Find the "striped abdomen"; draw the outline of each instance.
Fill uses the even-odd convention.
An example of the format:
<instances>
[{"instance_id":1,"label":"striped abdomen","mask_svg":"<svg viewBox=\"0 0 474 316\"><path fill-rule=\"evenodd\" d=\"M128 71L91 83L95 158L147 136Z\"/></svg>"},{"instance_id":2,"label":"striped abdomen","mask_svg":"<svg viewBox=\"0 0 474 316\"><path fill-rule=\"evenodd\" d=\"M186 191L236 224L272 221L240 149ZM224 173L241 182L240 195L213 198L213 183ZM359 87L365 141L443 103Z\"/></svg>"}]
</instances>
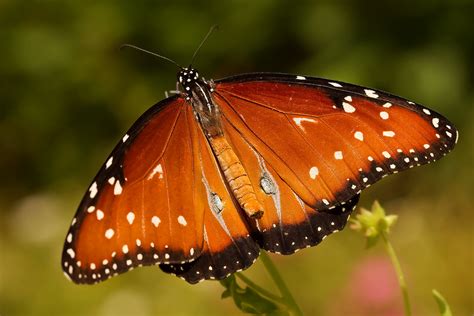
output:
<instances>
[{"instance_id":1,"label":"striped abdomen","mask_svg":"<svg viewBox=\"0 0 474 316\"><path fill-rule=\"evenodd\" d=\"M239 159L226 139L222 134L214 137L210 137L209 140L212 148L218 160L218 162L233 193L242 208L249 217L260 218L263 214L263 207L258 201L252 185L246 172Z\"/></svg>"}]
</instances>

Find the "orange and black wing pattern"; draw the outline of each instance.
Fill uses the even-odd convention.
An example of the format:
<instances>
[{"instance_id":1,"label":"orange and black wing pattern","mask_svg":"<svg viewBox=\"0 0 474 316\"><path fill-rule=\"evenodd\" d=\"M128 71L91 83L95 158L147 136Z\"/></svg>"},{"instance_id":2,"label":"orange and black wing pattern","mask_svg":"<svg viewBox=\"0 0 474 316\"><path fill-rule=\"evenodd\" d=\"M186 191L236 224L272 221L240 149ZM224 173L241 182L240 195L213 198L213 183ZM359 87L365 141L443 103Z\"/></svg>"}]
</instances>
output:
<instances>
[{"instance_id":1,"label":"orange and black wing pattern","mask_svg":"<svg viewBox=\"0 0 474 316\"><path fill-rule=\"evenodd\" d=\"M143 115L125 135L109 157L90 186L71 224L63 250L62 261L65 274L76 283L95 283L140 266L161 264L163 269L175 274L180 274L171 270L176 265L187 263L193 267L183 278L192 284L204 279L222 278L236 271L249 267L259 255L259 247L251 237L249 228L233 198L227 190L216 161L189 105L179 96L160 102Z\"/></svg>"},{"instance_id":2,"label":"orange and black wing pattern","mask_svg":"<svg viewBox=\"0 0 474 316\"><path fill-rule=\"evenodd\" d=\"M76 283L95 283L138 266L166 262L179 262L192 260L198 257L203 248L203 226L204 214L203 187L196 184L201 183L199 165L193 157L193 149L190 135L191 131L183 98L174 97L158 103L142 116L124 136L100 170L83 199L69 229L63 251L62 262L65 273Z\"/></svg>"},{"instance_id":3,"label":"orange and black wing pattern","mask_svg":"<svg viewBox=\"0 0 474 316\"><path fill-rule=\"evenodd\" d=\"M258 257L260 248L280 254L292 254L298 250L316 245L330 234L343 229L356 205L361 191L387 175L437 160L453 149L459 133L448 120L434 111L413 102L379 91L340 82L301 76L277 74L248 74L211 82L199 78L197 72L183 68L178 75L185 92L159 102L140 117L120 141L97 174L81 202L67 234L62 255L62 265L66 276L76 283L93 284L143 265L158 265L163 270L194 284L205 279L222 279L237 271L248 268ZM245 207L252 202L252 213Z\"/></svg>"},{"instance_id":4,"label":"orange and black wing pattern","mask_svg":"<svg viewBox=\"0 0 474 316\"><path fill-rule=\"evenodd\" d=\"M259 197L265 206L264 216L255 223L264 240L261 244L263 248L274 252L291 253L311 243L302 242L310 236L303 236L309 231L321 231L325 235L344 226L347 216L340 221L328 217L351 209L357 202L360 192L384 177L412 167L433 162L452 150L457 140L458 132L448 120L434 111L413 102L379 91L340 82L308 77L279 74L248 74L215 81L215 100L221 109L226 132L242 160L254 183L260 183Z\"/></svg>"}]
</instances>

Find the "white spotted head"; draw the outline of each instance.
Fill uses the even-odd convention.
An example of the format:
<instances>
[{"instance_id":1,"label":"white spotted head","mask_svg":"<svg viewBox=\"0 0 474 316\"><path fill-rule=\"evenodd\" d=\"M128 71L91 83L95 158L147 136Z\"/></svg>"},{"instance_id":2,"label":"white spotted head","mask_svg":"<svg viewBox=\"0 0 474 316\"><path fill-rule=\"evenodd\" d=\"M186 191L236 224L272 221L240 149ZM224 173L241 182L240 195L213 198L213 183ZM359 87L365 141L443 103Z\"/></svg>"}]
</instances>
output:
<instances>
[{"instance_id":1,"label":"white spotted head","mask_svg":"<svg viewBox=\"0 0 474 316\"><path fill-rule=\"evenodd\" d=\"M191 93L193 87L198 80L199 82L199 74L197 70L190 67L188 68L183 68L178 72L177 76L178 82L183 88L185 93L189 96L191 96L192 91Z\"/></svg>"}]
</instances>

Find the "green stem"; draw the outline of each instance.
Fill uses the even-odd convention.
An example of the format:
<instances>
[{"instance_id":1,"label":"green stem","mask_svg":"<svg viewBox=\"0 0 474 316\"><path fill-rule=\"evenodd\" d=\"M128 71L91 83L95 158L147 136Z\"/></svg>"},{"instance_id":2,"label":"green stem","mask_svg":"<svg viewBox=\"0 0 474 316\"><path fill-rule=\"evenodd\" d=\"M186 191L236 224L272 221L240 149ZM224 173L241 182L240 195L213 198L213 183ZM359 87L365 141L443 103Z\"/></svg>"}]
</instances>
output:
<instances>
[{"instance_id":1,"label":"green stem","mask_svg":"<svg viewBox=\"0 0 474 316\"><path fill-rule=\"evenodd\" d=\"M393 247L383 231L381 234L384 244L389 255L396 272L398 279L399 284L402 294L404 304L405 316L412 316L410 302L404 276L402 271L400 263Z\"/></svg>"},{"instance_id":2,"label":"green stem","mask_svg":"<svg viewBox=\"0 0 474 316\"><path fill-rule=\"evenodd\" d=\"M281 294L283 299L288 307L291 313L296 316L303 316L302 312L293 297L275 266L266 252L262 250L260 254L260 258L262 262L272 279L275 284L278 288Z\"/></svg>"},{"instance_id":3,"label":"green stem","mask_svg":"<svg viewBox=\"0 0 474 316\"><path fill-rule=\"evenodd\" d=\"M282 298L272 293L258 285L252 281L240 272L237 272L236 275L239 279L243 281L246 285L253 289L257 292L270 299L278 303L283 304L285 303Z\"/></svg>"}]
</instances>

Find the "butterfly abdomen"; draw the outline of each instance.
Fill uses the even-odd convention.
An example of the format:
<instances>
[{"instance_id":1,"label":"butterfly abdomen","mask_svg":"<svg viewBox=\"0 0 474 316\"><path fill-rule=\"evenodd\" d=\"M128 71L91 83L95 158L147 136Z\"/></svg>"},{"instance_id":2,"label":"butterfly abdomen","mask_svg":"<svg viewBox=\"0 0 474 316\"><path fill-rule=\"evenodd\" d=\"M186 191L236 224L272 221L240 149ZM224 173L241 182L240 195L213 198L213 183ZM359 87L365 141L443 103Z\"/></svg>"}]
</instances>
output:
<instances>
[{"instance_id":1,"label":"butterfly abdomen","mask_svg":"<svg viewBox=\"0 0 474 316\"><path fill-rule=\"evenodd\" d=\"M260 218L263 214L263 207L257 199L256 195L250 180L242 164L230 144L223 135L209 138L213 151L217 158L218 162L231 189L235 197L248 216L256 218Z\"/></svg>"}]
</instances>

